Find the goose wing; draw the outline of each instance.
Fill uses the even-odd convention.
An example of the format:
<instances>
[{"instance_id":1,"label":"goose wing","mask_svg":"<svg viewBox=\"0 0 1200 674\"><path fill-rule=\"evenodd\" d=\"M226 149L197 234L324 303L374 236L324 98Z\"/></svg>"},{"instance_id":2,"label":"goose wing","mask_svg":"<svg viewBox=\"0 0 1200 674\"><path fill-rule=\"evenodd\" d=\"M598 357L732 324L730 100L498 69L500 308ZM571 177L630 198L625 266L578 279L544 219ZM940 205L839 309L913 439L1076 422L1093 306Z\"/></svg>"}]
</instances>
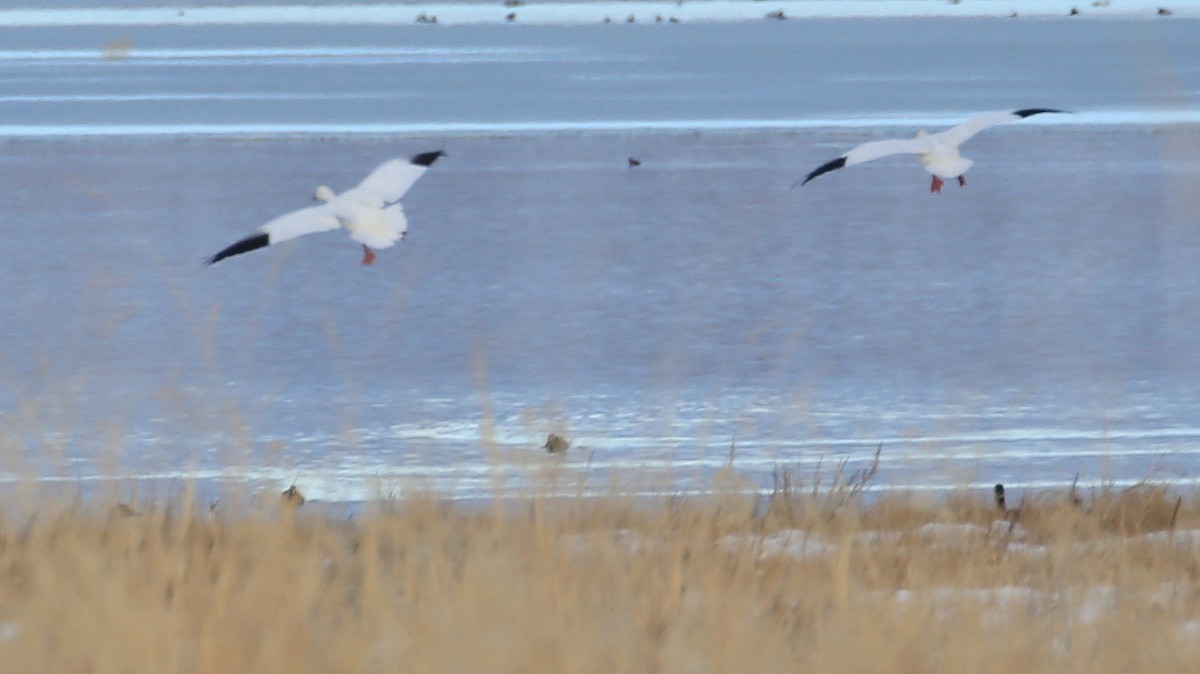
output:
<instances>
[{"instance_id":1,"label":"goose wing","mask_svg":"<svg viewBox=\"0 0 1200 674\"><path fill-rule=\"evenodd\" d=\"M1061 113L1065 111L1054 109L1031 108L1012 111L1000 111L985 113L968 119L958 125L934 135L938 136L940 141L953 147L957 147L981 131L991 127L1019 120L1034 115L1044 113Z\"/></svg>"},{"instance_id":2,"label":"goose wing","mask_svg":"<svg viewBox=\"0 0 1200 674\"><path fill-rule=\"evenodd\" d=\"M437 151L418 154L410 160L394 159L385 162L375 169L355 187L339 196L373 208L382 208L399 200L443 153Z\"/></svg>"},{"instance_id":3,"label":"goose wing","mask_svg":"<svg viewBox=\"0 0 1200 674\"><path fill-rule=\"evenodd\" d=\"M248 252L307 234L337 229L341 226L337 218L326 205L321 205L297 210L278 217L259 227L255 233L234 243L207 259L206 264L211 265L228 257Z\"/></svg>"},{"instance_id":4,"label":"goose wing","mask_svg":"<svg viewBox=\"0 0 1200 674\"><path fill-rule=\"evenodd\" d=\"M811 172L801 184L804 184L825 173L848 166L898 154L924 154L931 150L931 144L927 138L918 137L913 139L892 139L870 142L857 146L842 156L827 162Z\"/></svg>"}]
</instances>

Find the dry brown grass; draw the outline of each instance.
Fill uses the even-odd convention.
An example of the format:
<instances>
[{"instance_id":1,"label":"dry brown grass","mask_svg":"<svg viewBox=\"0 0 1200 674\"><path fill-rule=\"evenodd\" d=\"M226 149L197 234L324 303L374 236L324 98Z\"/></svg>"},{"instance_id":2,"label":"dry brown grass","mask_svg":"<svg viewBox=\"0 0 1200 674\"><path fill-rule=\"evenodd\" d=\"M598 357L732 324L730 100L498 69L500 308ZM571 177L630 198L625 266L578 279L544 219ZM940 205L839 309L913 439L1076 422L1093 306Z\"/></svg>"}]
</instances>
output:
<instances>
[{"instance_id":1,"label":"dry brown grass","mask_svg":"<svg viewBox=\"0 0 1200 674\"><path fill-rule=\"evenodd\" d=\"M16 672L844 672L1190 672L1200 660L1200 505L1159 486L1082 495L1079 504L1062 494L1024 500L1020 512L998 513L989 495L928 501L915 497L864 498L782 491L767 500L734 495L685 500L529 498L482 506L463 506L416 498L372 506L350 517L308 502L208 508L150 503L125 506L43 500L0 523L0 670Z\"/></svg>"}]
</instances>

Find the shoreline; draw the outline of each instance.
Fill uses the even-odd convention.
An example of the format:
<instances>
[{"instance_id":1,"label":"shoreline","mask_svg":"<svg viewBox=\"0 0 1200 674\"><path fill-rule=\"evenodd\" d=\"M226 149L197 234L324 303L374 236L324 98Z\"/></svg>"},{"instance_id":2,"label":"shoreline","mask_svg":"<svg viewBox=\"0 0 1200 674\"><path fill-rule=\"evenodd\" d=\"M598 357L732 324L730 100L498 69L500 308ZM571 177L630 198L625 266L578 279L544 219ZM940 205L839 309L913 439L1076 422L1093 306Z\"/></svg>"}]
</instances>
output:
<instances>
[{"instance_id":1,"label":"shoreline","mask_svg":"<svg viewBox=\"0 0 1200 674\"><path fill-rule=\"evenodd\" d=\"M1069 0L981 0L953 3L942 0L851 0L837 3L808 0L690 0L686 2L533 2L507 6L500 2L416 2L380 5L275 5L241 6L183 5L152 7L77 7L9 9L0 10L0 27L273 25L406 25L435 22L440 25L518 24L557 25L591 24L606 21L635 23L663 22L667 16L683 22L722 22L779 19L942 18L1057 18L1127 19L1143 17L1156 20L1200 17L1200 6L1169 7L1157 1L1124 0L1101 7ZM1169 10L1171 16L1159 16L1159 9ZM1070 16L1071 10L1079 10L1078 16Z\"/></svg>"}]
</instances>

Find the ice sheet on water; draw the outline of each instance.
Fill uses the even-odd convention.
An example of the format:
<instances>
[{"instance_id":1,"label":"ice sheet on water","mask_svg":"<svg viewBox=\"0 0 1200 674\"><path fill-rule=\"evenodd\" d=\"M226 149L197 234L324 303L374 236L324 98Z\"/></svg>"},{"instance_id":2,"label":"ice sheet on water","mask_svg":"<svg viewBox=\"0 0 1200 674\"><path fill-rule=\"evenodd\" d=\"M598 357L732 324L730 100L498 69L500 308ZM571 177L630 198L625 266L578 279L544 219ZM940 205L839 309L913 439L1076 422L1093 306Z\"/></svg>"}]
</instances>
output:
<instances>
[{"instance_id":1,"label":"ice sheet on water","mask_svg":"<svg viewBox=\"0 0 1200 674\"><path fill-rule=\"evenodd\" d=\"M643 22L663 21L662 17L672 17L682 21L729 21L762 20L775 11L777 18L922 17L952 17L1065 16L1080 4L1077 0L981 0L953 3L942 0L845 0L838 2L811 0L777 0L768 4L735 0L691 0L685 3L646 0L638 2L529 2L516 9L520 24L562 24L595 23L608 19L624 21L631 16ZM436 17L439 24L500 24L512 21L507 16L513 10L498 3L444 2L401 4L337 4L293 5L266 2L247 6L206 6L198 2L166 7L106 7L97 3L71 8L23 9L0 9L0 26L50 26L111 25L134 26L238 24L412 24L418 16ZM1111 6L1086 8L1081 17L1156 16L1160 0L1124 0ZM1200 16L1200 9L1190 3L1177 6L1174 13L1181 17Z\"/></svg>"},{"instance_id":2,"label":"ice sheet on water","mask_svg":"<svg viewBox=\"0 0 1200 674\"><path fill-rule=\"evenodd\" d=\"M166 123L148 124L126 123L94 124L0 124L0 136L11 138L102 137L312 137L385 136L396 138L422 138L442 136L557 135L585 133L644 133L683 134L700 132L749 134L759 132L846 129L908 129L951 126L969 114L964 112L951 114L900 114L864 117L751 119L747 118L697 119L657 119L539 121L327 123L323 122L289 123ZM1038 118L1027 125L1091 127L1122 126L1168 126L1200 123L1200 109L1160 110L1129 109L1090 111L1068 116ZM193 100L220 100L228 95L219 94L214 97L189 97ZM257 95L244 95L238 100L257 100ZM186 96L167 100L188 100Z\"/></svg>"}]
</instances>

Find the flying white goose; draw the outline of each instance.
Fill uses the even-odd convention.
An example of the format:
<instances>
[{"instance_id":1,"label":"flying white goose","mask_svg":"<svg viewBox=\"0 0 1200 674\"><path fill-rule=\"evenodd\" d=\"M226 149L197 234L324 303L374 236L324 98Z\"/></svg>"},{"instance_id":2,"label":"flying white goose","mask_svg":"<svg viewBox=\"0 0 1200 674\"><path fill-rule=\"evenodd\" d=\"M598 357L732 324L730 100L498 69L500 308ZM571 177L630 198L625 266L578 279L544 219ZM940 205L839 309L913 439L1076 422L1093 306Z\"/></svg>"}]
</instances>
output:
<instances>
[{"instance_id":1,"label":"flying white goose","mask_svg":"<svg viewBox=\"0 0 1200 674\"><path fill-rule=\"evenodd\" d=\"M862 144L845 154L822 165L810 173L801 184L805 184L822 174L845 167L897 154L916 154L925 169L932 174L931 192L940 193L945 179L956 178L960 186L966 186L964 174L972 165L974 161L959 156L958 147L977 133L990 127L1018 120L1041 113L1061 113L1065 111L1054 109L1030 108L1021 110L990 112L973 117L956 126L941 132L929 134L921 130L914 139L890 139Z\"/></svg>"},{"instance_id":2,"label":"flying white goose","mask_svg":"<svg viewBox=\"0 0 1200 674\"><path fill-rule=\"evenodd\" d=\"M384 162L355 187L337 195L327 186L317 187L314 199L325 202L320 205L297 210L274 219L261 226L256 233L232 244L206 260L208 266L223 259L308 234L345 228L352 239L363 246L362 265L370 265L376 260L373 250L387 249L406 236L407 221L399 201L420 176L444 153L439 150L416 155L409 161L395 159Z\"/></svg>"}]
</instances>

